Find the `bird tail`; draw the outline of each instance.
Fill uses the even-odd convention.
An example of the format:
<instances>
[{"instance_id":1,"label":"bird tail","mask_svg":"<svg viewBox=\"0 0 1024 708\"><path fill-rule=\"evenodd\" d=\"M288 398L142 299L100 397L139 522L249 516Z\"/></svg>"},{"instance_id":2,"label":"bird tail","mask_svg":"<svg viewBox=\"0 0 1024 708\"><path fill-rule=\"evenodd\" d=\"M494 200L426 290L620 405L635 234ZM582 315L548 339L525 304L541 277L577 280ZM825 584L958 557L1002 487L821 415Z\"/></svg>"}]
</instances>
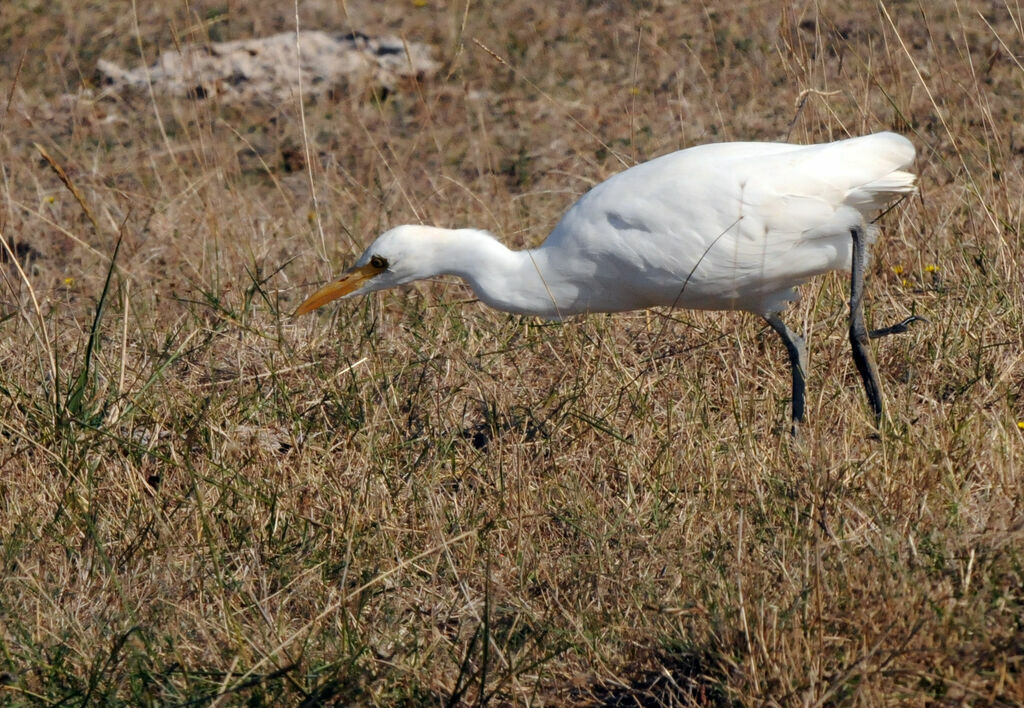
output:
<instances>
[{"instance_id":1,"label":"bird tail","mask_svg":"<svg viewBox=\"0 0 1024 708\"><path fill-rule=\"evenodd\" d=\"M905 170L914 159L915 151L911 142L904 137L893 133L878 133L833 144L842 151L842 157L848 166L850 180L845 202L866 214L882 207L897 197L916 192L916 175ZM868 178L865 182L857 184L864 177Z\"/></svg>"},{"instance_id":2,"label":"bird tail","mask_svg":"<svg viewBox=\"0 0 1024 708\"><path fill-rule=\"evenodd\" d=\"M870 210L879 208L896 198L903 195L912 194L917 191L916 182L916 175L902 170L894 170L883 177L857 187L851 190L848 194L845 201L859 210Z\"/></svg>"}]
</instances>

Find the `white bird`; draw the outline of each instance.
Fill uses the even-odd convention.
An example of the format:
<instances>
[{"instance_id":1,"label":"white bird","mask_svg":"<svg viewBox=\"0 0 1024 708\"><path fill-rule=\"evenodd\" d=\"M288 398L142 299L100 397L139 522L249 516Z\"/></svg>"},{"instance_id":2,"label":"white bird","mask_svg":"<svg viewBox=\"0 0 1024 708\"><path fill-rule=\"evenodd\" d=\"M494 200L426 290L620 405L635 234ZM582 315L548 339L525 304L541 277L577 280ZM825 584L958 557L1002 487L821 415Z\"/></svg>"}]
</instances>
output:
<instances>
[{"instance_id":1,"label":"white bird","mask_svg":"<svg viewBox=\"0 0 1024 708\"><path fill-rule=\"evenodd\" d=\"M868 334L864 324L862 301L867 248L878 230L867 220L893 199L915 191L915 175L902 170L914 160L914 145L901 135L887 132L817 145L754 142L709 144L674 152L627 169L594 187L573 204L540 247L511 251L486 231L409 225L395 227L379 236L347 272L309 297L294 313L300 316L337 298L364 294L439 275L461 276L484 303L501 310L556 319L587 312L618 312L659 306L713 310L744 310L763 317L785 343L792 370L793 433L804 414L806 351L804 340L788 328L778 314L797 296L796 288L813 277L836 269L851 271L850 336L854 359L876 418L882 417L882 399L867 338L905 330L908 322Z\"/></svg>"}]
</instances>

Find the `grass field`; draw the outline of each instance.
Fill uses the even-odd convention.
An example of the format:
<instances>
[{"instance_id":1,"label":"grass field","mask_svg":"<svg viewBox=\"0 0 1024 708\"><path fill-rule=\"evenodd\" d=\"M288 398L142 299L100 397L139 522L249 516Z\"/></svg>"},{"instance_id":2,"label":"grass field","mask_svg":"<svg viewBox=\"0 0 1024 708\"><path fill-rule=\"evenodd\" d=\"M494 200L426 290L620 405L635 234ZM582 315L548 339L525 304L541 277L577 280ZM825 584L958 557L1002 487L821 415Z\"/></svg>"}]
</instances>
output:
<instances>
[{"instance_id":1,"label":"grass field","mask_svg":"<svg viewBox=\"0 0 1024 708\"><path fill-rule=\"evenodd\" d=\"M105 94L94 69L100 57L131 66L177 44L258 36L295 28L295 7L277 2L156 3L5 0L0 11L0 274L0 702L9 703L722 706L731 705L1021 705L1024 697L1024 12L1016 2L736 2L723 9L689 2L302 2L297 14L302 27L396 35L433 45L440 75L384 93L359 81L327 98L272 104ZM776 335L750 314L653 311L553 323L489 311L458 281L423 283L291 318L297 304L388 227L406 222L487 228L515 247L537 244L579 194L626 166L689 145L732 139L813 142L894 129L915 142L921 193L884 215L868 278L868 323L881 327L916 312L929 322L875 344L889 418L876 430L847 349L845 274L816 279L785 318L809 336L808 419L801 445L789 440L789 366Z\"/></svg>"}]
</instances>

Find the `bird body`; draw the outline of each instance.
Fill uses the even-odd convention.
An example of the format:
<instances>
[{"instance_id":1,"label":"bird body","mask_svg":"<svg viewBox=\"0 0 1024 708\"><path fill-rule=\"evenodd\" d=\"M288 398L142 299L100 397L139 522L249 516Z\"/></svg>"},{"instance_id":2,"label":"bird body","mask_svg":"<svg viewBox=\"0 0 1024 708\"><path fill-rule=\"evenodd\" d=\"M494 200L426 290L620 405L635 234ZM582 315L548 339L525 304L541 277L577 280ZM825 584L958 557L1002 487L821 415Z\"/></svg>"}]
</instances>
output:
<instances>
[{"instance_id":1,"label":"bird body","mask_svg":"<svg viewBox=\"0 0 1024 708\"><path fill-rule=\"evenodd\" d=\"M890 132L809 146L755 142L708 144L671 153L620 172L588 191L568 210L540 247L512 251L484 231L411 225L395 227L378 237L343 277L310 296L296 312L301 315L336 298L371 292L446 273L464 278L483 302L496 309L557 319L588 312L617 312L660 306L713 310L745 310L766 318L785 340L794 368L794 396L803 365L803 343L775 317L795 295L795 288L811 278L832 270L848 270L864 257L875 230L866 220L896 196L913 192L915 176L902 170L914 160L914 147L906 138Z\"/></svg>"}]
</instances>

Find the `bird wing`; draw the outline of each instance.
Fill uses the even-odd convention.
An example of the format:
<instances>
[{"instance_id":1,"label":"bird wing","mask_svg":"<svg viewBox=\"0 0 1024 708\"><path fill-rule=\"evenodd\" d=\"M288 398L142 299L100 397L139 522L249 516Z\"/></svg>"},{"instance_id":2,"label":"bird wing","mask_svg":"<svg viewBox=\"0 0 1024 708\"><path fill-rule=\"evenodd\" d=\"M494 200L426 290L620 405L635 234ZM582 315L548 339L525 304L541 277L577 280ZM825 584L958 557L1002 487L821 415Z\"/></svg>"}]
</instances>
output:
<instances>
[{"instance_id":1,"label":"bird wing","mask_svg":"<svg viewBox=\"0 0 1024 708\"><path fill-rule=\"evenodd\" d=\"M632 292L631 305L669 304L714 309L738 308L769 312L790 296L792 288L820 273L850 267L850 227L862 225L866 214L896 194L913 190L913 176L899 170L913 159L913 146L901 136L885 133L826 144L805 146L776 143L725 143L705 145L662 156L611 177L583 196L564 216L537 253L551 256L545 266L559 273L562 282L587 281L595 291ZM590 309L616 309L611 304L594 300Z\"/></svg>"},{"instance_id":2,"label":"bird wing","mask_svg":"<svg viewBox=\"0 0 1024 708\"><path fill-rule=\"evenodd\" d=\"M723 246L725 259L713 259L721 270L731 270L737 289L751 294L787 290L809 278L834 269L849 269L851 248L850 229L863 227L866 219L896 196L914 191L914 175L902 170L914 159L914 148L907 139L892 133L882 133L832 143L808 146L791 151L739 160L732 167L739 180L740 219ZM868 227L867 237L873 239L875 229Z\"/></svg>"},{"instance_id":3,"label":"bird wing","mask_svg":"<svg viewBox=\"0 0 1024 708\"><path fill-rule=\"evenodd\" d=\"M897 195L914 192L914 175L902 170L914 159L914 148L908 139L893 133L880 133L831 143L808 146L787 152L737 160L734 167L740 179L744 215L765 223L769 231L806 234L827 226L842 207L851 207L867 218Z\"/></svg>"}]
</instances>

